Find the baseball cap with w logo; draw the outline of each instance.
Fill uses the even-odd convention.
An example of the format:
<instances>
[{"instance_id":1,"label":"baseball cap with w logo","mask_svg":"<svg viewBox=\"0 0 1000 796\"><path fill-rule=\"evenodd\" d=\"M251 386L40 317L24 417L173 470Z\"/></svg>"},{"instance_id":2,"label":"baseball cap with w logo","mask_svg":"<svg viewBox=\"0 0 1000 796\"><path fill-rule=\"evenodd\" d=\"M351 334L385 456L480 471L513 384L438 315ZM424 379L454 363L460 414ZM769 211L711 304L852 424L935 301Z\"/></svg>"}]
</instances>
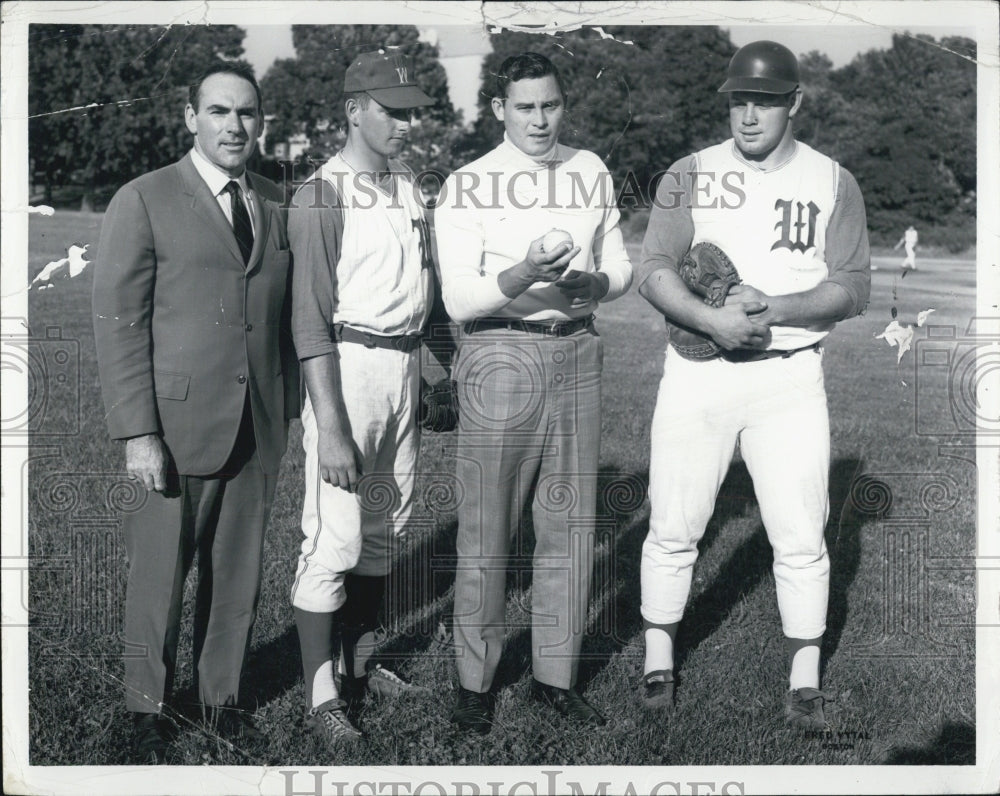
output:
<instances>
[{"instance_id":1,"label":"baseball cap with w logo","mask_svg":"<svg viewBox=\"0 0 1000 796\"><path fill-rule=\"evenodd\" d=\"M344 85L344 93L364 91L380 104L388 108L399 109L418 107L436 104L435 100L422 91L413 79L414 70L411 58L395 53L372 52L359 55L347 70Z\"/></svg>"}]
</instances>

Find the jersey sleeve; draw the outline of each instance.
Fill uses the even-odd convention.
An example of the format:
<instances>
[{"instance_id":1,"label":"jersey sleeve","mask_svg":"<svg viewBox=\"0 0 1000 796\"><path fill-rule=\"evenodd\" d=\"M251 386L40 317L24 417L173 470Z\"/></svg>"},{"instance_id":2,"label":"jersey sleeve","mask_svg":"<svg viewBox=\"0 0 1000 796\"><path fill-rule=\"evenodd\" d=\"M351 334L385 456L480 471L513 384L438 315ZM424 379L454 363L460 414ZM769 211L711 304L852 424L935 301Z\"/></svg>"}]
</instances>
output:
<instances>
[{"instance_id":1,"label":"jersey sleeve","mask_svg":"<svg viewBox=\"0 0 1000 796\"><path fill-rule=\"evenodd\" d=\"M860 189L854 177L844 168L840 167L838 192L826 234L826 260L829 273L827 280L842 287L852 299L852 309L846 317L853 317L860 314L866 309L870 296L871 262L865 205Z\"/></svg>"},{"instance_id":2,"label":"jersey sleeve","mask_svg":"<svg viewBox=\"0 0 1000 796\"><path fill-rule=\"evenodd\" d=\"M632 282L633 271L631 262L625 246L620 225L620 212L613 201L609 201L606 206L602 220L595 234L592 248L595 268L607 276L609 285L608 292L600 301L604 302L614 300L627 292ZM613 184L611 175L602 164L598 179L606 182L610 189L610 195L614 196Z\"/></svg>"},{"instance_id":3,"label":"jersey sleeve","mask_svg":"<svg viewBox=\"0 0 1000 796\"><path fill-rule=\"evenodd\" d=\"M667 268L678 272L680 262L691 246L694 236L694 226L691 214L691 175L695 170L695 156L691 155L675 162L659 181L645 234L638 272L638 287L656 270Z\"/></svg>"},{"instance_id":4,"label":"jersey sleeve","mask_svg":"<svg viewBox=\"0 0 1000 796\"><path fill-rule=\"evenodd\" d=\"M337 348L330 335L330 327L337 302L336 266L340 258L344 226L344 213L340 198L334 186L319 177L304 183L293 197L288 213L288 234L294 262L292 293L292 331L297 357L302 360L331 353Z\"/></svg>"}]
</instances>

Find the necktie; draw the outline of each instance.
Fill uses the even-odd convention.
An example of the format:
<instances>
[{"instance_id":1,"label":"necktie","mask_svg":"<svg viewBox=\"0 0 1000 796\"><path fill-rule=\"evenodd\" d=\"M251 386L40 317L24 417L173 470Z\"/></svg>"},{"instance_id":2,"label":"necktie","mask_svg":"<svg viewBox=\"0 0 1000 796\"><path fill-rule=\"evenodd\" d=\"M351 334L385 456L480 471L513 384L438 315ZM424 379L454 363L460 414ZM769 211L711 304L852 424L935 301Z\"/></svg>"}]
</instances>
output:
<instances>
[{"instance_id":1,"label":"necktie","mask_svg":"<svg viewBox=\"0 0 1000 796\"><path fill-rule=\"evenodd\" d=\"M254 241L254 236L248 212L241 195L239 184L235 181L229 181L224 190L230 194L232 219L234 234L240 249L245 265L249 263Z\"/></svg>"}]
</instances>

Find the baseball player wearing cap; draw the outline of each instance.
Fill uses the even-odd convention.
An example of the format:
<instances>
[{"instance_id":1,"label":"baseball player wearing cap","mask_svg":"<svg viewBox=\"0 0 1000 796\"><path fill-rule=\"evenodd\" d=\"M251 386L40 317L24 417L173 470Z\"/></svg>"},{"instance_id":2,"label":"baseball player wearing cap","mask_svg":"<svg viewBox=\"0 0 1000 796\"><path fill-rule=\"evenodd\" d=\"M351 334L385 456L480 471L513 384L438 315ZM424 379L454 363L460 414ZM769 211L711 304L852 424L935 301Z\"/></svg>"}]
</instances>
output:
<instances>
[{"instance_id":1,"label":"baseball player wearing cap","mask_svg":"<svg viewBox=\"0 0 1000 796\"><path fill-rule=\"evenodd\" d=\"M758 41L741 48L733 57L721 93L728 95L731 139L674 163L659 185L643 246L639 291L668 321L711 337L724 351L715 358L690 361L669 345L652 425L650 480L651 518L641 560L642 611L646 648L641 694L647 707L671 707L674 688L673 641L688 598L697 550L737 443L751 477L773 553L778 606L790 654L790 678L785 710L788 721L801 728L824 728L823 702L830 697L820 691L820 644L826 625L830 561L823 537L828 514L829 425L821 362L821 342L838 321L857 315L866 307L870 285L870 256L863 199L854 178L835 162L793 138L792 122L802 102L796 57L775 42ZM733 288L723 307L710 307L684 285L677 267L692 244L711 241L730 256L745 283Z\"/></svg>"},{"instance_id":2,"label":"baseball player wearing cap","mask_svg":"<svg viewBox=\"0 0 1000 796\"><path fill-rule=\"evenodd\" d=\"M291 595L301 646L308 712L314 727L331 740L360 735L346 713L350 701L366 689L377 695L395 695L414 688L386 668L370 666L376 622L396 540L410 515L418 447L415 416L420 387L418 347L431 309L433 276L429 231L407 167L396 159L410 131L411 109L435 102L415 84L409 58L370 52L359 56L345 73L344 98L348 134L345 146L296 191L289 213L289 237L295 264L293 280L293 337L305 377L307 394L302 413L305 466L305 496L302 517L303 543ZM334 673L337 631L341 640L339 676Z\"/></svg>"},{"instance_id":3,"label":"baseball player wearing cap","mask_svg":"<svg viewBox=\"0 0 1000 796\"><path fill-rule=\"evenodd\" d=\"M532 694L564 715L589 724L604 724L603 717L574 690L587 609L595 525L596 483L599 447L602 344L592 322L598 302L615 299L629 288L633 271L623 243L610 175L596 154L558 144L566 99L555 66L541 55L526 53L508 58L500 67L492 109L506 130L502 144L451 175L444 185L435 218L444 302L452 319L465 324L456 370L460 407L456 474L466 493L459 506L454 621L459 698L451 719L464 730L485 734L490 729L495 702L490 692L504 642L506 559L528 492L535 483L532 595ZM555 227L568 232L574 241L547 247L543 237Z\"/></svg>"}]
</instances>

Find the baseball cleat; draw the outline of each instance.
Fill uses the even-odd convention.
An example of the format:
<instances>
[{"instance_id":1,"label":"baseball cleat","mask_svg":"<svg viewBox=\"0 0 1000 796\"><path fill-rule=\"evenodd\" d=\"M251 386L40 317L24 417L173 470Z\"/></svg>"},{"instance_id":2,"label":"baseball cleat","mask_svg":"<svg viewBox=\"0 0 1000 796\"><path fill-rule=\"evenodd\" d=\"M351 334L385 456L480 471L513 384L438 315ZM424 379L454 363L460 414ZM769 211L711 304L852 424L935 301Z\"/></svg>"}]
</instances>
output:
<instances>
[{"instance_id":1,"label":"baseball cleat","mask_svg":"<svg viewBox=\"0 0 1000 796\"><path fill-rule=\"evenodd\" d=\"M362 738L362 732L352 724L346 713L347 704L341 699L331 699L314 708L310 709L307 715L307 722L317 734L322 736L332 743L342 740L356 740Z\"/></svg>"},{"instance_id":2,"label":"baseball cleat","mask_svg":"<svg viewBox=\"0 0 1000 796\"><path fill-rule=\"evenodd\" d=\"M799 729L806 730L824 730L827 726L823 710L824 701L833 701L832 696L815 688L805 687L805 688L789 690L786 695L785 715L786 722Z\"/></svg>"},{"instance_id":3,"label":"baseball cleat","mask_svg":"<svg viewBox=\"0 0 1000 796\"><path fill-rule=\"evenodd\" d=\"M366 686L368 693L377 698L394 698L408 694L429 693L430 689L409 682L390 670L383 668L380 664L368 671Z\"/></svg>"},{"instance_id":4,"label":"baseball cleat","mask_svg":"<svg viewBox=\"0 0 1000 796\"><path fill-rule=\"evenodd\" d=\"M672 670L656 670L643 675L641 682L641 697L644 708L655 710L664 709L668 711L672 710L674 705L674 690L676 682Z\"/></svg>"}]
</instances>

